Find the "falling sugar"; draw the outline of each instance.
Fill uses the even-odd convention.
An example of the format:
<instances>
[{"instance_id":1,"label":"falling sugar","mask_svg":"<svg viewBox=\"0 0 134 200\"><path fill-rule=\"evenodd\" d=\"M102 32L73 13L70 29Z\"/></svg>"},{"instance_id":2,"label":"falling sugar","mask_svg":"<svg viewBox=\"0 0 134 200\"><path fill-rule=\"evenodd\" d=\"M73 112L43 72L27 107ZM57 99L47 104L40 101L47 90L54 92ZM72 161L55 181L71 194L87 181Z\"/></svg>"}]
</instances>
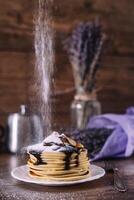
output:
<instances>
[{"instance_id":1,"label":"falling sugar","mask_svg":"<svg viewBox=\"0 0 134 200\"><path fill-rule=\"evenodd\" d=\"M52 19L50 13L50 8L52 4L52 0L39 0L38 3L38 7L37 12L35 16L35 55L36 59L35 66L36 85L36 89L39 101L38 109L41 115L43 122L45 125L44 136L45 136L49 135L51 128L51 106L50 102L51 88L51 82L53 73L54 65L53 41L53 36L52 23Z\"/></svg>"}]
</instances>

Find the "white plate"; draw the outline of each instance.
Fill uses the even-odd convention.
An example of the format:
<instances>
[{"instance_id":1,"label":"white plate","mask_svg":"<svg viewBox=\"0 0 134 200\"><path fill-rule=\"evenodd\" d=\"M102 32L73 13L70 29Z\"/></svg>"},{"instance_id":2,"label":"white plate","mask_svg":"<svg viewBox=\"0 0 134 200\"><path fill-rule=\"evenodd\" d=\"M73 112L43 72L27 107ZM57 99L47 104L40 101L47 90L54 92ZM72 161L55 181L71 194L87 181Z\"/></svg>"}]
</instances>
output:
<instances>
[{"instance_id":1,"label":"white plate","mask_svg":"<svg viewBox=\"0 0 134 200\"><path fill-rule=\"evenodd\" d=\"M28 174L28 167L26 165L22 165L24 166L17 167L14 169L13 169L11 173L12 177L20 181L23 181L24 182L37 184L49 186L57 186L72 185L80 183L84 183L86 182L95 180L100 178L105 175L105 170L102 168L95 165L90 165L91 172L91 176L87 178L81 180L73 181L53 181L39 180L35 178L30 177Z\"/></svg>"}]
</instances>

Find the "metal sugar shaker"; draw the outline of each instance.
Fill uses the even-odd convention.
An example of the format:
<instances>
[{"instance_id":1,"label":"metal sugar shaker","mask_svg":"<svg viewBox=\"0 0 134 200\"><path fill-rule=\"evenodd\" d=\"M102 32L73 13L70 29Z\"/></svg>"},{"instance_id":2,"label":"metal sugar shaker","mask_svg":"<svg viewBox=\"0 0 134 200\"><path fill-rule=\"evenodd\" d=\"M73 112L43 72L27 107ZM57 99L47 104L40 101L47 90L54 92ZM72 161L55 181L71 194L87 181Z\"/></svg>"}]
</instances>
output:
<instances>
[{"instance_id":1,"label":"metal sugar shaker","mask_svg":"<svg viewBox=\"0 0 134 200\"><path fill-rule=\"evenodd\" d=\"M13 153L17 153L21 152L22 148L27 146L27 145L31 143L32 139L31 130L31 125L30 114L29 114L27 106L23 105L21 105L20 108L20 112L18 113L14 113L9 115L7 123L8 129L7 147L10 152Z\"/></svg>"}]
</instances>

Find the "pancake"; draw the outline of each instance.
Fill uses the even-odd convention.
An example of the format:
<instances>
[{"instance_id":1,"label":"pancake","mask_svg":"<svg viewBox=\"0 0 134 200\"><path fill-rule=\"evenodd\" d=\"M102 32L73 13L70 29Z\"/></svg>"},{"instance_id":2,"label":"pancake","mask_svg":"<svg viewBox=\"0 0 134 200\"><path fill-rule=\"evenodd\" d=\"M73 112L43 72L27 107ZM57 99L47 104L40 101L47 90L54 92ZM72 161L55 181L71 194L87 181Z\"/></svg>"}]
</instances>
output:
<instances>
[{"instance_id":1,"label":"pancake","mask_svg":"<svg viewBox=\"0 0 134 200\"><path fill-rule=\"evenodd\" d=\"M90 167L88 158L87 151L83 146L83 145L76 142L63 134L58 134L60 133L54 132L52 134L45 139L42 143L38 144L28 147L27 152L29 156L27 163L29 170L29 176L37 178L46 180L67 181L80 180L90 176L91 175L90 171Z\"/></svg>"}]
</instances>

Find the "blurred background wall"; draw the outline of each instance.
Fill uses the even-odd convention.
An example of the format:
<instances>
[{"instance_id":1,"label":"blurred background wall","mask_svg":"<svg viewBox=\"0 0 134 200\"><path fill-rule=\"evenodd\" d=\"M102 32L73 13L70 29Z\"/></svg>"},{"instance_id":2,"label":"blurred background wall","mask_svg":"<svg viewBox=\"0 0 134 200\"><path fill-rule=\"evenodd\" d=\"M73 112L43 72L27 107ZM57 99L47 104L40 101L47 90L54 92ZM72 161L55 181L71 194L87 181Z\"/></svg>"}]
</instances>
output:
<instances>
[{"instance_id":1,"label":"blurred background wall","mask_svg":"<svg viewBox=\"0 0 134 200\"><path fill-rule=\"evenodd\" d=\"M122 113L129 106L134 104L134 53L134 14L133 10L134 6L134 0L128 0L69 0L65 1L61 0L54 0L53 10L53 14L55 34L55 47L56 63L55 76L55 82L56 94L52 98L54 122L58 124L69 124L69 120L70 102L72 101L74 92L70 92L64 93L65 90L70 90L73 86L73 82L72 69L66 53L63 49L62 42L71 32L74 27L81 21L86 21L95 19L97 16L100 17L104 31L107 35L107 40L101 61L101 68L98 74L98 79L97 84L101 89L98 94L102 105L102 109L103 113L108 112ZM20 104L29 104L29 98L32 94L31 89L31 79L33 79L34 59L33 34L34 27L33 22L33 16L36 0L0 0L0 124L5 124L7 116L9 113L18 111Z\"/></svg>"}]
</instances>

